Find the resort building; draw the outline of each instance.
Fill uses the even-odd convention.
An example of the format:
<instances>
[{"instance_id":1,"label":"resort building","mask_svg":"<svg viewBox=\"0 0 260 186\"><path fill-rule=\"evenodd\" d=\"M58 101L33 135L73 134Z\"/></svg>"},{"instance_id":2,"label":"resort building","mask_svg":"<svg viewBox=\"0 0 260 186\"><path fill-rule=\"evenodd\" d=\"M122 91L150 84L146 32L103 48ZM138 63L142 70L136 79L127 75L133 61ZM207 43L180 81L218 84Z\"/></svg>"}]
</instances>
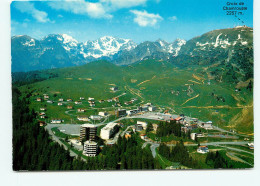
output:
<instances>
[{"instance_id":1,"label":"resort building","mask_svg":"<svg viewBox=\"0 0 260 186\"><path fill-rule=\"evenodd\" d=\"M87 140L95 140L97 131L97 127L95 125L91 124L83 124L82 126L81 124L80 133L80 141L81 141L85 138Z\"/></svg>"},{"instance_id":2,"label":"resort building","mask_svg":"<svg viewBox=\"0 0 260 186\"><path fill-rule=\"evenodd\" d=\"M93 157L97 155L97 148L98 146L96 142L92 141L87 141L83 143L85 144L84 145L83 154L87 156Z\"/></svg>"},{"instance_id":3,"label":"resort building","mask_svg":"<svg viewBox=\"0 0 260 186\"><path fill-rule=\"evenodd\" d=\"M106 139L106 140L111 138L113 134L114 134L116 130L116 125L117 127L118 123L110 123L108 124L104 127L101 129L100 136L102 139Z\"/></svg>"}]
</instances>

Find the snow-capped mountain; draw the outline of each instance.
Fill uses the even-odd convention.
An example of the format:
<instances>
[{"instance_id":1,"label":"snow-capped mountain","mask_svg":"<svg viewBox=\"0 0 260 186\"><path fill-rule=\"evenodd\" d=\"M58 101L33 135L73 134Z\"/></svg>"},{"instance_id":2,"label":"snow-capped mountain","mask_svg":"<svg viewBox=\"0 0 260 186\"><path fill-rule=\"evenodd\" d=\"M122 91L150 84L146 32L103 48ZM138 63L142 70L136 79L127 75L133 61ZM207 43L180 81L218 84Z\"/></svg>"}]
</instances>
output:
<instances>
[{"instance_id":1,"label":"snow-capped mountain","mask_svg":"<svg viewBox=\"0 0 260 186\"><path fill-rule=\"evenodd\" d=\"M173 54L173 56L177 56L179 51L180 50L182 46L186 44L186 41L182 39L177 38L174 42L170 43L169 43L165 41L160 39L156 41L161 46L162 50L163 50L169 53Z\"/></svg>"},{"instance_id":2,"label":"snow-capped mountain","mask_svg":"<svg viewBox=\"0 0 260 186\"><path fill-rule=\"evenodd\" d=\"M99 40L92 41L88 41L83 44L81 44L80 49L80 54L82 54L84 58L91 57L97 58L106 57L110 57L122 50L130 50L136 47L136 45L132 40L128 39L115 38L110 36L105 36L98 39Z\"/></svg>"},{"instance_id":3,"label":"snow-capped mountain","mask_svg":"<svg viewBox=\"0 0 260 186\"><path fill-rule=\"evenodd\" d=\"M123 64L125 65L133 63L141 60L150 59L167 60L172 56L177 56L180 49L183 45L185 45L186 41L181 39L176 39L174 42L170 43L160 39L159 39L154 42L147 41L143 42L138 45L133 49L127 51L125 50L120 53L119 54L114 60L114 63L122 65Z\"/></svg>"},{"instance_id":4,"label":"snow-capped mountain","mask_svg":"<svg viewBox=\"0 0 260 186\"><path fill-rule=\"evenodd\" d=\"M224 60L228 57L230 58L241 51L238 49L245 48L252 48L253 44L253 29L249 27L243 26L234 28L215 30L204 34L186 41L181 39L177 39L173 42L170 43L160 39L153 42L149 41L142 42L138 45L129 39L116 38L109 36L105 36L93 41L79 42L72 37L66 34L51 34L40 40L35 39L28 36L15 36L11 38L12 58L12 71L27 71L44 69L65 67L85 64L92 61L103 60L107 60L118 65L125 65L148 59L166 60L181 66L187 65L206 64L210 64L220 60Z\"/></svg>"},{"instance_id":5,"label":"snow-capped mountain","mask_svg":"<svg viewBox=\"0 0 260 186\"><path fill-rule=\"evenodd\" d=\"M40 40L37 40L28 36L12 36L12 71L26 71L42 69L54 68L70 66L86 64L88 62L101 59L112 60L114 55L123 50L127 51L135 48L136 44L132 40L128 39L115 38L110 36L105 36L93 41L88 41L84 43L78 41L72 37L66 34L51 34Z\"/></svg>"}]
</instances>

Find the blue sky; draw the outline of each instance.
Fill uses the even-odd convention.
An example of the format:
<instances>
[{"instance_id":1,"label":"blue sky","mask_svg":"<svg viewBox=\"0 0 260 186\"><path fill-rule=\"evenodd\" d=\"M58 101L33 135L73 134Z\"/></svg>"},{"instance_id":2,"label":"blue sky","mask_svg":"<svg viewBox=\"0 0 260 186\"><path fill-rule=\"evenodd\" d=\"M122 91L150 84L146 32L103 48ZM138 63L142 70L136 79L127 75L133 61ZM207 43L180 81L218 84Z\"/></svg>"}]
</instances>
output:
<instances>
[{"instance_id":1,"label":"blue sky","mask_svg":"<svg viewBox=\"0 0 260 186\"><path fill-rule=\"evenodd\" d=\"M174 41L176 38L189 39L215 29L228 28L243 24L236 16L227 15L222 6L226 6L227 0L86 0L88 1L81 0L77 1L16 1L11 4L11 35L28 35L33 37L39 39L49 34L57 33L64 33L70 35L79 41L93 40L106 35L123 38L128 38L138 43L144 41L154 41L160 38L170 42ZM248 26L253 27L253 0L244 0L245 6L249 9L244 11L244 15L238 17ZM240 1L231 1L234 2L242 2Z\"/></svg>"}]
</instances>

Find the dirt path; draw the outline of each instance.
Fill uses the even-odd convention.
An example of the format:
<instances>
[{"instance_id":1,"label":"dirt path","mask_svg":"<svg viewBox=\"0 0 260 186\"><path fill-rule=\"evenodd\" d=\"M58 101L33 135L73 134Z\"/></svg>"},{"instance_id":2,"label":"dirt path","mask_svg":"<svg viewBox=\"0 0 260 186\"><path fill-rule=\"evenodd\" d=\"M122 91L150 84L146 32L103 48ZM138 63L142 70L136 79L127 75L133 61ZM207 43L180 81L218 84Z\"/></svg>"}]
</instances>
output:
<instances>
[{"instance_id":1,"label":"dirt path","mask_svg":"<svg viewBox=\"0 0 260 186\"><path fill-rule=\"evenodd\" d=\"M191 98L190 98L184 102L181 106L185 104L191 100L196 98L199 97L199 94L195 96Z\"/></svg>"},{"instance_id":2,"label":"dirt path","mask_svg":"<svg viewBox=\"0 0 260 186\"><path fill-rule=\"evenodd\" d=\"M155 76L157 75L153 76L150 80L146 80L138 84L137 86L139 86L144 83L148 82L157 77Z\"/></svg>"}]
</instances>

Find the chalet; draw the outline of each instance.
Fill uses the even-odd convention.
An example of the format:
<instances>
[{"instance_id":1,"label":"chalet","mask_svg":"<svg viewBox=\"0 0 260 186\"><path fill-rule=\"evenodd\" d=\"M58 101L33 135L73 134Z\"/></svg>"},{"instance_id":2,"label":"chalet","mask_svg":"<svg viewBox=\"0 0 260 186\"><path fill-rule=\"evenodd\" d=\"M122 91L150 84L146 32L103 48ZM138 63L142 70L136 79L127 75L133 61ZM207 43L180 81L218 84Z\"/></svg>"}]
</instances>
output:
<instances>
[{"instance_id":1,"label":"chalet","mask_svg":"<svg viewBox=\"0 0 260 186\"><path fill-rule=\"evenodd\" d=\"M73 100L69 98L68 100L67 98L67 102L72 102Z\"/></svg>"},{"instance_id":2,"label":"chalet","mask_svg":"<svg viewBox=\"0 0 260 186\"><path fill-rule=\"evenodd\" d=\"M204 154L209 152L209 150L207 146L199 146L197 150L198 153L200 153Z\"/></svg>"},{"instance_id":3,"label":"chalet","mask_svg":"<svg viewBox=\"0 0 260 186\"><path fill-rule=\"evenodd\" d=\"M112 100L117 102L118 100L119 102L119 98L118 97L114 97L113 99L112 97Z\"/></svg>"},{"instance_id":4,"label":"chalet","mask_svg":"<svg viewBox=\"0 0 260 186\"><path fill-rule=\"evenodd\" d=\"M44 95L44 99L49 99L49 95Z\"/></svg>"},{"instance_id":5,"label":"chalet","mask_svg":"<svg viewBox=\"0 0 260 186\"><path fill-rule=\"evenodd\" d=\"M86 116L77 116L77 119L80 121L89 121L90 119Z\"/></svg>"},{"instance_id":6,"label":"chalet","mask_svg":"<svg viewBox=\"0 0 260 186\"><path fill-rule=\"evenodd\" d=\"M39 114L40 116L45 115L45 112L40 112Z\"/></svg>"},{"instance_id":7,"label":"chalet","mask_svg":"<svg viewBox=\"0 0 260 186\"><path fill-rule=\"evenodd\" d=\"M103 116L103 117L107 115L109 113L105 112L99 112L98 114L99 116Z\"/></svg>"},{"instance_id":8,"label":"chalet","mask_svg":"<svg viewBox=\"0 0 260 186\"><path fill-rule=\"evenodd\" d=\"M121 107L122 106L120 102L118 102L114 104L116 105L114 106Z\"/></svg>"},{"instance_id":9,"label":"chalet","mask_svg":"<svg viewBox=\"0 0 260 186\"><path fill-rule=\"evenodd\" d=\"M206 122L201 124L201 127L208 130L213 129L212 122L213 121L208 121Z\"/></svg>"},{"instance_id":10,"label":"chalet","mask_svg":"<svg viewBox=\"0 0 260 186\"><path fill-rule=\"evenodd\" d=\"M80 101L75 101L76 106L77 105L82 104L82 102Z\"/></svg>"},{"instance_id":11,"label":"chalet","mask_svg":"<svg viewBox=\"0 0 260 186\"><path fill-rule=\"evenodd\" d=\"M61 99L58 99L58 101L62 101L61 102L65 100L63 98L59 98Z\"/></svg>"},{"instance_id":12,"label":"chalet","mask_svg":"<svg viewBox=\"0 0 260 186\"><path fill-rule=\"evenodd\" d=\"M132 97L131 101L134 102L138 100L139 99L133 98Z\"/></svg>"},{"instance_id":13,"label":"chalet","mask_svg":"<svg viewBox=\"0 0 260 186\"><path fill-rule=\"evenodd\" d=\"M41 126L41 127L47 124L45 123L47 122L42 121L38 121L39 126Z\"/></svg>"},{"instance_id":14,"label":"chalet","mask_svg":"<svg viewBox=\"0 0 260 186\"><path fill-rule=\"evenodd\" d=\"M41 98L37 98L36 101L41 102L43 100Z\"/></svg>"},{"instance_id":15,"label":"chalet","mask_svg":"<svg viewBox=\"0 0 260 186\"><path fill-rule=\"evenodd\" d=\"M51 122L53 124L59 124L63 122L63 120L59 119L52 119Z\"/></svg>"},{"instance_id":16,"label":"chalet","mask_svg":"<svg viewBox=\"0 0 260 186\"><path fill-rule=\"evenodd\" d=\"M94 107L95 105L95 103L93 102L89 104L91 105L89 106Z\"/></svg>"},{"instance_id":17,"label":"chalet","mask_svg":"<svg viewBox=\"0 0 260 186\"><path fill-rule=\"evenodd\" d=\"M90 98L89 96L88 101L94 101L95 99L91 97Z\"/></svg>"},{"instance_id":18,"label":"chalet","mask_svg":"<svg viewBox=\"0 0 260 186\"><path fill-rule=\"evenodd\" d=\"M86 109L80 108L76 110L78 111L76 112L81 112L82 113L86 111Z\"/></svg>"},{"instance_id":19,"label":"chalet","mask_svg":"<svg viewBox=\"0 0 260 186\"><path fill-rule=\"evenodd\" d=\"M45 111L47 109L45 108L40 108L41 111Z\"/></svg>"},{"instance_id":20,"label":"chalet","mask_svg":"<svg viewBox=\"0 0 260 186\"><path fill-rule=\"evenodd\" d=\"M111 87L110 90L114 91L118 91L120 89L117 87Z\"/></svg>"},{"instance_id":21,"label":"chalet","mask_svg":"<svg viewBox=\"0 0 260 186\"><path fill-rule=\"evenodd\" d=\"M92 115L91 114L90 119L95 120L101 120L103 117L99 115Z\"/></svg>"},{"instance_id":22,"label":"chalet","mask_svg":"<svg viewBox=\"0 0 260 186\"><path fill-rule=\"evenodd\" d=\"M62 106L64 104L60 102L59 101L58 106Z\"/></svg>"},{"instance_id":23,"label":"chalet","mask_svg":"<svg viewBox=\"0 0 260 186\"><path fill-rule=\"evenodd\" d=\"M80 97L80 100L84 100L85 98L84 97Z\"/></svg>"},{"instance_id":24,"label":"chalet","mask_svg":"<svg viewBox=\"0 0 260 186\"><path fill-rule=\"evenodd\" d=\"M68 104L67 109L73 109L73 106L69 105Z\"/></svg>"},{"instance_id":25,"label":"chalet","mask_svg":"<svg viewBox=\"0 0 260 186\"><path fill-rule=\"evenodd\" d=\"M107 102L112 102L112 99L108 99Z\"/></svg>"},{"instance_id":26,"label":"chalet","mask_svg":"<svg viewBox=\"0 0 260 186\"><path fill-rule=\"evenodd\" d=\"M125 105L128 105L134 103L131 101L126 102L128 101L124 102Z\"/></svg>"},{"instance_id":27,"label":"chalet","mask_svg":"<svg viewBox=\"0 0 260 186\"><path fill-rule=\"evenodd\" d=\"M99 100L99 103L104 103L104 100Z\"/></svg>"},{"instance_id":28,"label":"chalet","mask_svg":"<svg viewBox=\"0 0 260 186\"><path fill-rule=\"evenodd\" d=\"M254 149L254 143L248 143L249 149Z\"/></svg>"},{"instance_id":29,"label":"chalet","mask_svg":"<svg viewBox=\"0 0 260 186\"><path fill-rule=\"evenodd\" d=\"M183 121L183 117L178 117L174 119L177 123L181 123Z\"/></svg>"},{"instance_id":30,"label":"chalet","mask_svg":"<svg viewBox=\"0 0 260 186\"><path fill-rule=\"evenodd\" d=\"M49 100L46 102L52 104L54 102L50 100Z\"/></svg>"},{"instance_id":31,"label":"chalet","mask_svg":"<svg viewBox=\"0 0 260 186\"><path fill-rule=\"evenodd\" d=\"M45 119L46 117L46 115L41 115L40 117L41 119Z\"/></svg>"}]
</instances>

